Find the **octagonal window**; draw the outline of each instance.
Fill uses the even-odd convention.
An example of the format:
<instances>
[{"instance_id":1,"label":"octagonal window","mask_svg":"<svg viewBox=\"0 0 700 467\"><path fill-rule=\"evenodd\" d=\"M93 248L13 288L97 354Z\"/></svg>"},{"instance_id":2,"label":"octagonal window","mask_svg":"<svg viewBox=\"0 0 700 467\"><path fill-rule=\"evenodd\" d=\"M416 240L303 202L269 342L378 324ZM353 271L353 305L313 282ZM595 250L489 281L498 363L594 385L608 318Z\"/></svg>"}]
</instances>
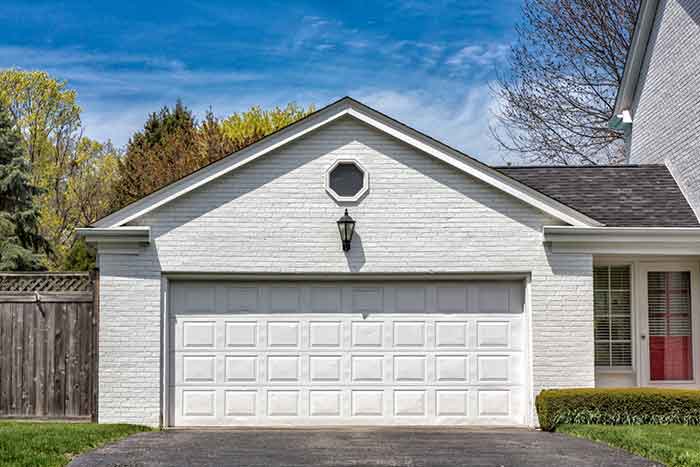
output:
<instances>
[{"instance_id":1,"label":"octagonal window","mask_svg":"<svg viewBox=\"0 0 700 467\"><path fill-rule=\"evenodd\" d=\"M330 194L340 201L353 201L358 199L367 189L368 178L365 170L356 161L337 161L329 170L327 174L327 188Z\"/></svg>"}]
</instances>

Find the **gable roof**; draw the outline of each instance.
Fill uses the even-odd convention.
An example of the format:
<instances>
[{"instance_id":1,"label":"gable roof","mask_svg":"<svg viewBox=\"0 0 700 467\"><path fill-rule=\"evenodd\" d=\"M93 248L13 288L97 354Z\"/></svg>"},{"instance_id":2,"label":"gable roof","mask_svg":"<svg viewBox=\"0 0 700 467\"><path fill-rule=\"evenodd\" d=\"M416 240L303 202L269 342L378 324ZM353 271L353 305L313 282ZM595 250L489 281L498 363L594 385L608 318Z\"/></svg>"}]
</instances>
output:
<instances>
[{"instance_id":1,"label":"gable roof","mask_svg":"<svg viewBox=\"0 0 700 467\"><path fill-rule=\"evenodd\" d=\"M610 127L621 129L624 123L629 123L623 116L623 112L629 110L633 102L636 91L648 44L654 25L659 0L642 0L639 8L632 38L624 66L622 81L617 94L612 118L610 122Z\"/></svg>"},{"instance_id":2,"label":"gable roof","mask_svg":"<svg viewBox=\"0 0 700 467\"><path fill-rule=\"evenodd\" d=\"M253 161L266 154L344 116L352 117L464 172L566 223L576 226L601 226L602 224L590 217L505 174L482 163L453 148L399 122L349 97L344 97L292 124L236 152L158 190L95 222L93 227L106 228L119 227L181 196Z\"/></svg>"},{"instance_id":3,"label":"gable roof","mask_svg":"<svg viewBox=\"0 0 700 467\"><path fill-rule=\"evenodd\" d=\"M504 167L499 170L529 186L542 192L577 210L586 214L609 227L700 227L700 224L672 175L664 165L628 165L624 166L585 166L527 167Z\"/></svg>"}]
</instances>

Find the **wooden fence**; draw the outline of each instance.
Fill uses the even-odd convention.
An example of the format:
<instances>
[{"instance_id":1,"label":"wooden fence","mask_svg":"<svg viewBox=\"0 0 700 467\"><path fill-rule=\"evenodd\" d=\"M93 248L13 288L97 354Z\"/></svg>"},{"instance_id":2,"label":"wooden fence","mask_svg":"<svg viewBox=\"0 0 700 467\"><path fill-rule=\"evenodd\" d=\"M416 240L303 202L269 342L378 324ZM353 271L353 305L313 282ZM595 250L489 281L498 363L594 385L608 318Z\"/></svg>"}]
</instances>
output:
<instances>
[{"instance_id":1,"label":"wooden fence","mask_svg":"<svg viewBox=\"0 0 700 467\"><path fill-rule=\"evenodd\" d=\"M97 418L97 371L98 283L96 274L88 273L0 274L0 418Z\"/></svg>"}]
</instances>

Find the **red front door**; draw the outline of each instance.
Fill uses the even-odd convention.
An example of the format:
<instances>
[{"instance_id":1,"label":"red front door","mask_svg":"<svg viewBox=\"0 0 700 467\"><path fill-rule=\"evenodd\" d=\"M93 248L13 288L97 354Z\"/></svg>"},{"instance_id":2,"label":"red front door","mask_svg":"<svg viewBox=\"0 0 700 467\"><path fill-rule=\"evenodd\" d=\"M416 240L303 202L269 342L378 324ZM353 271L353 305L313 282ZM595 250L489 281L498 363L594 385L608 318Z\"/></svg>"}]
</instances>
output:
<instances>
[{"instance_id":1,"label":"red front door","mask_svg":"<svg viewBox=\"0 0 700 467\"><path fill-rule=\"evenodd\" d=\"M647 279L648 291L649 356L650 362L650 381L681 381L693 379L692 342L691 311L690 271L663 272L659 271L649 271Z\"/></svg>"}]
</instances>

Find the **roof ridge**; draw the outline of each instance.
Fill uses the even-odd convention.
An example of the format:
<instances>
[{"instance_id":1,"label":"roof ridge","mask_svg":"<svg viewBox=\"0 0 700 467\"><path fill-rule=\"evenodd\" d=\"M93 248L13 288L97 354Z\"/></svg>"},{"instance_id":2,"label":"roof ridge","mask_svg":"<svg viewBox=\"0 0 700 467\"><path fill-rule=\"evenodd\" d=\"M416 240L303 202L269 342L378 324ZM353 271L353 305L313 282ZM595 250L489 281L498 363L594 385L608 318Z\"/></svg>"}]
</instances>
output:
<instances>
[{"instance_id":1,"label":"roof ridge","mask_svg":"<svg viewBox=\"0 0 700 467\"><path fill-rule=\"evenodd\" d=\"M490 167L497 170L518 169L585 169L612 168L616 169L639 168L657 168L662 167L666 168L665 164L623 164L619 165L607 164L605 165L538 165L498 166L492 166Z\"/></svg>"}]
</instances>

